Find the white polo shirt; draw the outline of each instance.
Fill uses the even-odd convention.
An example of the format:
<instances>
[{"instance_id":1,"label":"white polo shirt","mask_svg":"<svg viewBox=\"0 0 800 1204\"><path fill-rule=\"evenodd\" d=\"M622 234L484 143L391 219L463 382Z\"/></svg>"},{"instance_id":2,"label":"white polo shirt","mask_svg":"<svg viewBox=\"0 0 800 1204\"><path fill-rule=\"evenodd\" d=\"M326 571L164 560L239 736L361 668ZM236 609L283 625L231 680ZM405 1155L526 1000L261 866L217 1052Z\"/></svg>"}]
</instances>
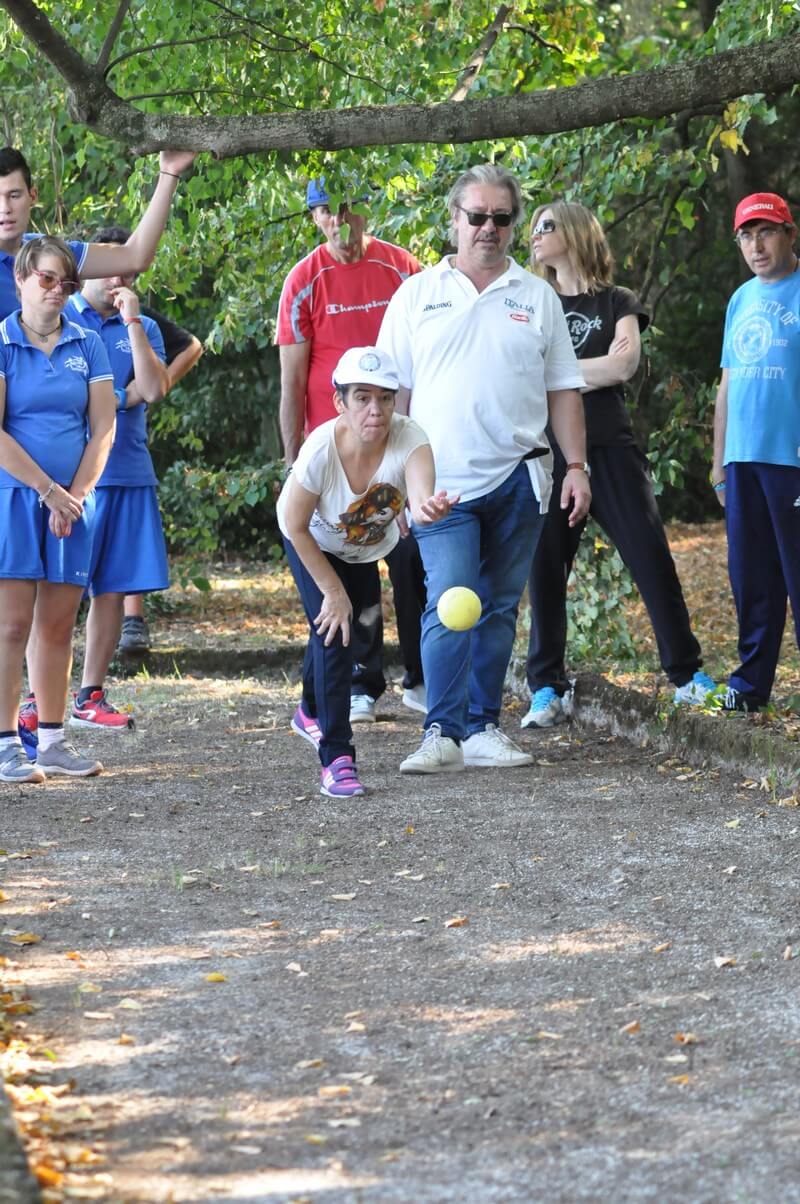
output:
<instances>
[{"instance_id":1,"label":"white polo shirt","mask_svg":"<svg viewBox=\"0 0 800 1204\"><path fill-rule=\"evenodd\" d=\"M548 418L547 391L585 386L559 299L551 286L509 259L507 270L482 292L446 257L438 265L406 280L390 300L379 334L378 345L390 353L398 367L401 383L412 391L410 414L428 433L436 464L437 488L460 494L464 502L485 495L503 483L528 451L548 446L544 431ZM544 512L549 500L549 468L539 459L528 461L535 492Z\"/></svg>"}]
</instances>

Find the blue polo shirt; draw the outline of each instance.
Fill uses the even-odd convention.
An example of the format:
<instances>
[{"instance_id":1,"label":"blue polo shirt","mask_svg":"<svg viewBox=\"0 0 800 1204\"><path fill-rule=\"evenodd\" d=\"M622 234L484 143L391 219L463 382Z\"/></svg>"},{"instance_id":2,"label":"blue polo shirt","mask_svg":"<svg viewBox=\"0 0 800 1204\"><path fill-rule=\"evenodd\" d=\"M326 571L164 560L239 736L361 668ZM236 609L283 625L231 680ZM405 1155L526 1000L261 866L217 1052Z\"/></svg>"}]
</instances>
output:
<instances>
[{"instance_id":1,"label":"blue polo shirt","mask_svg":"<svg viewBox=\"0 0 800 1204\"><path fill-rule=\"evenodd\" d=\"M147 430L147 405L143 403L128 410L118 410L115 441L104 471L96 487L119 486L155 486L157 481L148 447ZM64 311L68 317L99 335L108 353L116 390L124 391L134 376L132 351L127 329L121 316L116 311L106 319L91 306L82 294L75 294L68 302ZM142 326L156 354L163 363L166 358L163 338L156 322L143 315Z\"/></svg>"},{"instance_id":2,"label":"blue polo shirt","mask_svg":"<svg viewBox=\"0 0 800 1204\"><path fill-rule=\"evenodd\" d=\"M20 308L20 303L16 291L14 276L14 270L15 256L0 252L0 320L4 319L12 313ZM75 256L79 271L83 268L89 244L79 241L65 240ZM43 236L39 233L26 233L23 237L23 243Z\"/></svg>"},{"instance_id":3,"label":"blue polo shirt","mask_svg":"<svg viewBox=\"0 0 800 1204\"><path fill-rule=\"evenodd\" d=\"M0 375L5 381L6 391L3 430L16 440L47 475L63 486L70 486L85 449L90 383L113 379L107 354L98 335L62 317L62 333L50 357L29 342L19 322L19 310L0 323ZM0 467L0 488L19 488L23 483Z\"/></svg>"}]
</instances>

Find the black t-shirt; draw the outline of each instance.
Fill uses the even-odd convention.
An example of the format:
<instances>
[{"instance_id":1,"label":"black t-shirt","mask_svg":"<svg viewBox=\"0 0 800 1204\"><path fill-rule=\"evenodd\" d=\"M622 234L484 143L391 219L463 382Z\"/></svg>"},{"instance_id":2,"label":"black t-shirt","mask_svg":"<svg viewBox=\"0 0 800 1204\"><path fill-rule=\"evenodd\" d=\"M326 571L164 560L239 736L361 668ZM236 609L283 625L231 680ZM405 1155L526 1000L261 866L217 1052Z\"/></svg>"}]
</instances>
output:
<instances>
[{"instance_id":1,"label":"black t-shirt","mask_svg":"<svg viewBox=\"0 0 800 1204\"><path fill-rule=\"evenodd\" d=\"M614 339L617 320L629 315L637 315L640 331L644 331L651 320L632 290L617 286L610 286L594 294L582 294L572 297L559 294L576 354L579 360L604 356ZM598 445L629 444L635 442L629 414L625 402L623 384L594 389L583 394L587 433L587 446Z\"/></svg>"},{"instance_id":2,"label":"black t-shirt","mask_svg":"<svg viewBox=\"0 0 800 1204\"><path fill-rule=\"evenodd\" d=\"M151 307L142 305L140 308L142 313L155 321L160 329L164 341L166 362L168 366L174 359L191 344L193 336L185 329L181 327Z\"/></svg>"}]
</instances>

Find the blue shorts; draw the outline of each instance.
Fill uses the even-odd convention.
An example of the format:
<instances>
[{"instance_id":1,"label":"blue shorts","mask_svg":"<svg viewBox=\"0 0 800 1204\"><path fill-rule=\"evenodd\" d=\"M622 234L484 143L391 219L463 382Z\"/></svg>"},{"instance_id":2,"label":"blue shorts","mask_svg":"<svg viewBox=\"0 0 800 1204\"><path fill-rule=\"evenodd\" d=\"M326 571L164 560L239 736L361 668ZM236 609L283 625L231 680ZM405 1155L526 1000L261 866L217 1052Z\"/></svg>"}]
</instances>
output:
<instances>
[{"instance_id":1,"label":"blue shorts","mask_svg":"<svg viewBox=\"0 0 800 1204\"><path fill-rule=\"evenodd\" d=\"M50 531L48 524L50 512L46 506L39 506L36 490L21 486L13 488L0 488L0 578L23 580L45 580L52 583L86 586L89 575L96 495L92 493L85 499L82 518L73 524L71 534L58 540Z\"/></svg>"},{"instance_id":2,"label":"blue shorts","mask_svg":"<svg viewBox=\"0 0 800 1204\"><path fill-rule=\"evenodd\" d=\"M166 589L169 583L166 549L155 486L104 486L96 489L97 501L89 576L89 591L92 596L109 593L140 593Z\"/></svg>"}]
</instances>

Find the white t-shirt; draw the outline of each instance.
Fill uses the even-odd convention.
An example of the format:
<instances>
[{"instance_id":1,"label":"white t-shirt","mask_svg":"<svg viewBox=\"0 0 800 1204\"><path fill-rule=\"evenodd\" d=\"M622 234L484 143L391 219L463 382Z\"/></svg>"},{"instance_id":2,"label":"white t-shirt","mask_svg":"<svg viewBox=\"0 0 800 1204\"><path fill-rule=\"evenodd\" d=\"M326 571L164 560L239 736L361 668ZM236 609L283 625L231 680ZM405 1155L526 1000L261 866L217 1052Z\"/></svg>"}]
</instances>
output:
<instances>
[{"instance_id":1,"label":"white t-shirt","mask_svg":"<svg viewBox=\"0 0 800 1204\"><path fill-rule=\"evenodd\" d=\"M405 465L410 454L418 447L429 443L427 435L417 423L405 416L395 414L392 418L388 440L383 459L364 493L355 493L350 486L336 447L334 433L338 418L324 423L311 432L303 444L291 471L298 483L310 493L318 495L319 501L309 524L309 532L321 549L351 563L375 561L384 557L394 548L400 536L395 519L402 509L406 498ZM291 475L283 489L277 503L277 517L281 532L288 538L286 527L286 499Z\"/></svg>"},{"instance_id":2,"label":"white t-shirt","mask_svg":"<svg viewBox=\"0 0 800 1204\"><path fill-rule=\"evenodd\" d=\"M506 271L482 292L445 257L438 265L406 280L389 301L377 344L391 354L398 366L401 383L412 390L410 414L425 430L432 445L437 475L437 488L460 494L464 502L485 495L503 483L529 450L548 447L544 432L548 417L547 391L585 386L559 299L550 285L510 260ZM550 493L549 461L528 460L535 492L544 512Z\"/></svg>"}]
</instances>

